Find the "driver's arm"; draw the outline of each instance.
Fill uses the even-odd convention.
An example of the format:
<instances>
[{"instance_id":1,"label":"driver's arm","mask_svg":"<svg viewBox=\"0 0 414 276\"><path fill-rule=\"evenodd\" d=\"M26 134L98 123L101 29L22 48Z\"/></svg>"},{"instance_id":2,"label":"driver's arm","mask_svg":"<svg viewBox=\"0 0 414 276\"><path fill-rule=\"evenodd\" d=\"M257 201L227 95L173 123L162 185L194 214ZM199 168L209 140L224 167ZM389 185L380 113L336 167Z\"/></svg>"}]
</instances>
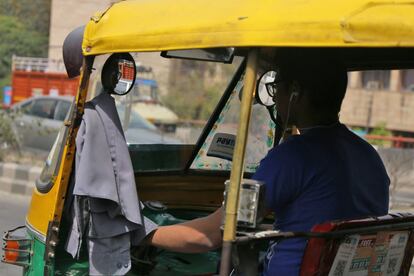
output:
<instances>
[{"instance_id":1,"label":"driver's arm","mask_svg":"<svg viewBox=\"0 0 414 276\"><path fill-rule=\"evenodd\" d=\"M153 246L176 252L191 253L199 253L213 250L221 246L222 240L222 235L220 227L222 222L223 208L220 208L208 216L183 223L169 226L161 226L153 232L147 240Z\"/></svg>"}]
</instances>

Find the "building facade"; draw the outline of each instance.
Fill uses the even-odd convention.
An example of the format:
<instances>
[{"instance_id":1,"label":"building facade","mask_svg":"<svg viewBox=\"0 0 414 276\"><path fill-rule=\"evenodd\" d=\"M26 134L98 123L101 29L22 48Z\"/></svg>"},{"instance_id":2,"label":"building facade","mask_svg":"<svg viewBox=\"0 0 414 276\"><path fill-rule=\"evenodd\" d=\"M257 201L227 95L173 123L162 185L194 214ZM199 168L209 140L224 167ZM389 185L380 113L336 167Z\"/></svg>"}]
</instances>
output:
<instances>
[{"instance_id":1,"label":"building facade","mask_svg":"<svg viewBox=\"0 0 414 276\"><path fill-rule=\"evenodd\" d=\"M65 0L51 0L51 13L49 43L48 58L55 60L62 60L62 47L65 37L75 28L86 24L91 16L96 12L104 10L114 1L108 0L89 0L85 1L77 0L73 0L69 1Z\"/></svg>"},{"instance_id":2,"label":"building facade","mask_svg":"<svg viewBox=\"0 0 414 276\"><path fill-rule=\"evenodd\" d=\"M78 27L86 24L94 13L98 11L104 11L112 4L119 1L117 0L73 0L69 1L65 0L52 0L50 27L49 43L48 58L57 63L62 62L62 46L65 38L71 31ZM170 74L170 70L171 60L160 58L158 53L145 53L147 54L138 55L136 61L145 66L151 67L158 82L161 94L167 93Z\"/></svg>"},{"instance_id":3,"label":"building facade","mask_svg":"<svg viewBox=\"0 0 414 276\"><path fill-rule=\"evenodd\" d=\"M348 90L344 100L340 116L342 122L350 126L370 129L382 125L393 132L395 135L414 136L414 70L402 70L384 71L378 70L374 71L353 72L349 73L349 81Z\"/></svg>"}]
</instances>

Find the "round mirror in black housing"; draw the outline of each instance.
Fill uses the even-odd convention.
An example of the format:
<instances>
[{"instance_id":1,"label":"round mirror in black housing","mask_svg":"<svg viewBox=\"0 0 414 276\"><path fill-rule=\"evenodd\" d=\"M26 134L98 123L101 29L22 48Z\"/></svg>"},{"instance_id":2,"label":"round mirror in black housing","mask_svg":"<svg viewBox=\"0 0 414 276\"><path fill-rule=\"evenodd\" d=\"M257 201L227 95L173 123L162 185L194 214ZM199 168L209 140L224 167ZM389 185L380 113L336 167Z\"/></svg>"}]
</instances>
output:
<instances>
[{"instance_id":1,"label":"round mirror in black housing","mask_svg":"<svg viewBox=\"0 0 414 276\"><path fill-rule=\"evenodd\" d=\"M277 73L276 71L268 71L262 75L259 79L257 83L256 92L255 97L257 102L265 106L269 107L274 105L275 103L273 98L274 94L272 90L273 90L273 85L271 85L275 82Z\"/></svg>"},{"instance_id":2,"label":"round mirror in black housing","mask_svg":"<svg viewBox=\"0 0 414 276\"><path fill-rule=\"evenodd\" d=\"M101 80L104 91L112 94L119 95L124 95L128 93L132 88L135 82L136 74L136 65L134 60L132 56L128 53L115 53L110 56L106 61L103 67L101 76Z\"/></svg>"}]
</instances>

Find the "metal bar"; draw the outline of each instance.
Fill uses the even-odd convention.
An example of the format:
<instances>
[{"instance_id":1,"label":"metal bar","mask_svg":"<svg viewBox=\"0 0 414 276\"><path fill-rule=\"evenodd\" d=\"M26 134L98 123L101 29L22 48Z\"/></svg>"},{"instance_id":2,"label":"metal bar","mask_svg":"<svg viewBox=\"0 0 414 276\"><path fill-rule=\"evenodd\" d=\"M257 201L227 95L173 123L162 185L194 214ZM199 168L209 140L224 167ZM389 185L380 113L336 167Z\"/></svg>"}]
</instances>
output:
<instances>
[{"instance_id":1,"label":"metal bar","mask_svg":"<svg viewBox=\"0 0 414 276\"><path fill-rule=\"evenodd\" d=\"M368 135L364 135L365 140L366 139L381 140L396 142L413 143L414 143L414 138L405 137L399 136L390 136L376 135L372 135L366 134Z\"/></svg>"},{"instance_id":2,"label":"metal bar","mask_svg":"<svg viewBox=\"0 0 414 276\"><path fill-rule=\"evenodd\" d=\"M75 139L77 131L80 126L76 123L80 121L83 114L84 109L84 105L86 101L89 79L91 73L93 61L93 57L86 57L82 66L81 79L76 97L74 114L72 116L72 124L66 141L65 148L63 153L61 166L59 174L60 178L60 189L58 190L56 203L55 210L54 219L60 221L63 209L64 201L66 194L67 187L69 182L70 175L75 153Z\"/></svg>"},{"instance_id":3,"label":"metal bar","mask_svg":"<svg viewBox=\"0 0 414 276\"><path fill-rule=\"evenodd\" d=\"M46 58L30 57L22 57L13 55L12 60L12 70L32 72L65 72L65 70L63 62L59 60Z\"/></svg>"},{"instance_id":4,"label":"metal bar","mask_svg":"<svg viewBox=\"0 0 414 276\"><path fill-rule=\"evenodd\" d=\"M277 240L293 238L322 238L327 239L340 238L347 235L358 234L367 234L382 231L399 230L405 230L414 231L414 222L403 222L401 223L392 223L385 225L368 226L352 229L348 229L338 230L330 232L287 232L269 231L265 233L258 233L250 235L237 238L235 242L240 243L269 240Z\"/></svg>"},{"instance_id":5,"label":"metal bar","mask_svg":"<svg viewBox=\"0 0 414 276\"><path fill-rule=\"evenodd\" d=\"M49 223L46 240L45 261L44 275L48 275L53 270L51 258L53 260L55 253L55 246L57 245L60 225L67 189L69 184L69 180L75 154L75 138L83 112L88 88L89 78L91 73L94 57L92 56L84 58L81 74L81 80L78 89L78 91L75 102L76 106L74 111L71 115L71 125L65 143L62 156L58 175L56 179L58 186L55 197L55 205L53 209L53 215Z\"/></svg>"},{"instance_id":6,"label":"metal bar","mask_svg":"<svg viewBox=\"0 0 414 276\"><path fill-rule=\"evenodd\" d=\"M13 248L2 247L2 249L4 252L7 251L11 252L24 253L30 254L31 253L31 249L30 248L28 249L11 249ZM28 246L30 246L29 244Z\"/></svg>"},{"instance_id":7,"label":"metal bar","mask_svg":"<svg viewBox=\"0 0 414 276\"><path fill-rule=\"evenodd\" d=\"M227 276L230 272L230 267L232 243L235 239L237 220L237 211L241 178L243 177L244 158L248 132L249 123L251 115L251 108L255 91L258 57L259 50L254 48L249 50L242 98L240 116L234 153L233 154L232 168L230 178L230 184L226 201L225 219L223 239L223 244L222 259L220 271L220 276Z\"/></svg>"}]
</instances>

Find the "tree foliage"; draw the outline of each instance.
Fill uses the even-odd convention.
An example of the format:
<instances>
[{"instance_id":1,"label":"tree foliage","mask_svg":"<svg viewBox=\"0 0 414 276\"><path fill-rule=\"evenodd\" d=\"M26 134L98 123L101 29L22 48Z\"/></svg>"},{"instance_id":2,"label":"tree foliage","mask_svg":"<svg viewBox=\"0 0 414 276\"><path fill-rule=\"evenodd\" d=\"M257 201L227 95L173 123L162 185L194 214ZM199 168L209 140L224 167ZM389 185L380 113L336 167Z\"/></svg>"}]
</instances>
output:
<instances>
[{"instance_id":1,"label":"tree foliage","mask_svg":"<svg viewBox=\"0 0 414 276\"><path fill-rule=\"evenodd\" d=\"M50 16L51 4L51 0L0 0L0 14L5 15L11 16L16 18L29 30L35 31L43 35L48 36L49 32Z\"/></svg>"},{"instance_id":2,"label":"tree foliage","mask_svg":"<svg viewBox=\"0 0 414 276\"><path fill-rule=\"evenodd\" d=\"M41 34L35 31L30 30L29 28L16 17L0 15L0 35L1 39L0 44L0 88L10 82L11 65L12 55L27 56L34 56L38 57L47 55L47 36Z\"/></svg>"},{"instance_id":3,"label":"tree foliage","mask_svg":"<svg viewBox=\"0 0 414 276\"><path fill-rule=\"evenodd\" d=\"M386 123L379 123L368 133L371 135L376 135L385 137L392 136L392 132L386 128ZM388 147L391 146L391 142L382 140L369 139L369 143L373 145L384 147Z\"/></svg>"},{"instance_id":4,"label":"tree foliage","mask_svg":"<svg viewBox=\"0 0 414 276\"><path fill-rule=\"evenodd\" d=\"M11 65L12 55L24 56L43 57L47 56L50 18L51 0L0 0L0 88L0 99L2 95L2 87L10 84Z\"/></svg>"},{"instance_id":5,"label":"tree foliage","mask_svg":"<svg viewBox=\"0 0 414 276\"><path fill-rule=\"evenodd\" d=\"M11 150L20 154L20 147L18 142L17 137L14 132L12 126L12 121L14 118L8 114L0 110L0 163L4 158L7 151L7 150Z\"/></svg>"},{"instance_id":6,"label":"tree foliage","mask_svg":"<svg viewBox=\"0 0 414 276\"><path fill-rule=\"evenodd\" d=\"M237 65L225 65L214 63L210 63L187 60L177 60L180 64L178 71L174 73L172 82L171 80L168 94L162 99L164 103L176 113L180 119L191 120L205 120L209 118L223 93Z\"/></svg>"}]
</instances>

